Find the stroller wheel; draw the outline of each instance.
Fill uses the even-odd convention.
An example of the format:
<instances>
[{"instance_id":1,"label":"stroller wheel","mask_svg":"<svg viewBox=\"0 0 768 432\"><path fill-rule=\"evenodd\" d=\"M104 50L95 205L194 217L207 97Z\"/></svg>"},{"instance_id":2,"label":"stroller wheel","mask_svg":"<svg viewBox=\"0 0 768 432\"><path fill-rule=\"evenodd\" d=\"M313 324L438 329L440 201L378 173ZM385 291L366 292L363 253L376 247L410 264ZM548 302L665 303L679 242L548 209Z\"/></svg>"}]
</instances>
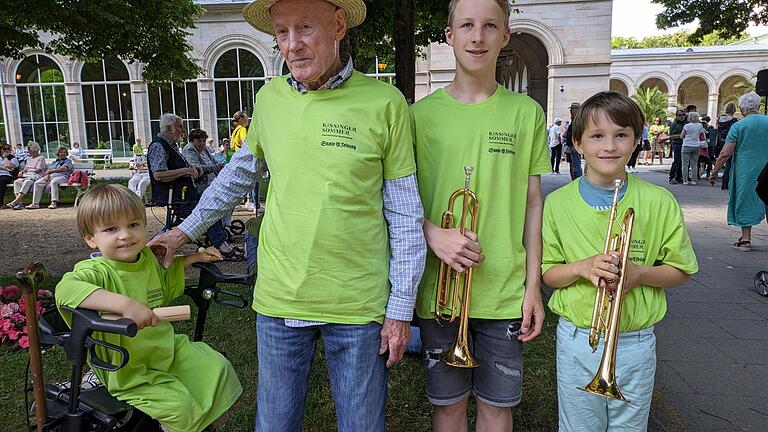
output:
<instances>
[{"instance_id":1,"label":"stroller wheel","mask_svg":"<svg viewBox=\"0 0 768 432\"><path fill-rule=\"evenodd\" d=\"M755 289L760 295L768 297L768 271L759 271L755 276L754 281Z\"/></svg>"},{"instance_id":2,"label":"stroller wheel","mask_svg":"<svg viewBox=\"0 0 768 432\"><path fill-rule=\"evenodd\" d=\"M236 235L240 235L244 233L245 229L245 224L242 220L234 219L233 219L229 228L232 234Z\"/></svg>"}]
</instances>

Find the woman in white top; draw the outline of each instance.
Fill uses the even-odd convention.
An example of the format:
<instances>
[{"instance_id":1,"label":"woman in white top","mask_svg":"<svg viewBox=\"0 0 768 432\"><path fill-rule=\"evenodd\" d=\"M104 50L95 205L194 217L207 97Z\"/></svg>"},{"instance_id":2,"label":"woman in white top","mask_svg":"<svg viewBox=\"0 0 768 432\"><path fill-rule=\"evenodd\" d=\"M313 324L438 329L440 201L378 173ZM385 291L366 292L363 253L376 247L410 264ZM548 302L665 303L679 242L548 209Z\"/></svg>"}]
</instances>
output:
<instances>
[{"instance_id":1,"label":"woman in white top","mask_svg":"<svg viewBox=\"0 0 768 432\"><path fill-rule=\"evenodd\" d=\"M73 160L77 160L85 158L85 153L83 148L81 147L79 142L73 142L70 149L69 150L69 159Z\"/></svg>"},{"instance_id":2,"label":"woman in white top","mask_svg":"<svg viewBox=\"0 0 768 432\"><path fill-rule=\"evenodd\" d=\"M698 113L694 111L687 113L687 122L684 126L680 136L683 140L682 147L682 159L683 185L687 184L696 185L696 181L699 177L699 171L698 158L701 140L706 146L706 132L700 122Z\"/></svg>"},{"instance_id":3,"label":"woman in white top","mask_svg":"<svg viewBox=\"0 0 768 432\"><path fill-rule=\"evenodd\" d=\"M40 152L41 148L37 142L30 142L28 146L29 157L26 161L25 167L19 172L18 179L14 181L14 189L15 199L5 206L16 210L23 209L22 201L24 196L31 189L35 182L41 178L47 166L45 158Z\"/></svg>"}]
</instances>

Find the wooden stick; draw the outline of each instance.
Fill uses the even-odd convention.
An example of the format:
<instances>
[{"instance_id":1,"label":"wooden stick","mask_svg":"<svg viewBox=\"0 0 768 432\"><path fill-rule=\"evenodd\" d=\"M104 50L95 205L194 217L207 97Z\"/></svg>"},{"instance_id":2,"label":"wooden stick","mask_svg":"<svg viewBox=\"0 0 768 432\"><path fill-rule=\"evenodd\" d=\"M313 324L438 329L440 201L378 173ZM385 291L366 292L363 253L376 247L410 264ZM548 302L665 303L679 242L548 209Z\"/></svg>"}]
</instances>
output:
<instances>
[{"instance_id":1,"label":"wooden stick","mask_svg":"<svg viewBox=\"0 0 768 432\"><path fill-rule=\"evenodd\" d=\"M179 305L181 306L161 307L153 309L153 313L159 318L160 322L165 322L189 320L191 315L190 309L190 305ZM121 315L113 313L103 313L101 318L112 320L122 319Z\"/></svg>"},{"instance_id":2,"label":"wooden stick","mask_svg":"<svg viewBox=\"0 0 768 432\"><path fill-rule=\"evenodd\" d=\"M28 266L17 274L17 279L22 287L25 304L25 313L28 330L30 365L30 371L34 392L36 432L42 432L44 425L47 421L47 404L45 394L40 343L36 299L37 294L36 285L44 280L44 273L43 266L39 263L35 263Z\"/></svg>"}]
</instances>

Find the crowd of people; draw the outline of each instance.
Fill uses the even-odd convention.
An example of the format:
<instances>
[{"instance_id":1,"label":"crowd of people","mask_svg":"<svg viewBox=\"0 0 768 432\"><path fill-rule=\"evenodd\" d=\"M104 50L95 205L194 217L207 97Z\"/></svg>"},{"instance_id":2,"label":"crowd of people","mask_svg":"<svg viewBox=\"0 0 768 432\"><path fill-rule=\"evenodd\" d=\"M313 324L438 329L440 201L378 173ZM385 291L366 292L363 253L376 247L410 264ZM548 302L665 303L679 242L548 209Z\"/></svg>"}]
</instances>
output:
<instances>
[{"instance_id":1,"label":"crowd of people","mask_svg":"<svg viewBox=\"0 0 768 432\"><path fill-rule=\"evenodd\" d=\"M723 143L709 140L728 120L708 128L693 109L679 111L671 125L655 118L650 127L636 103L620 93L602 92L569 107L570 121L559 119L548 129L544 112L532 98L500 87L494 80L498 55L510 40L510 4L504 0L451 0L445 34L457 62L453 81L409 107L399 90L355 71L352 56L339 47L348 30L364 21L367 8L362 0L254 0L242 12L253 28L273 35L291 73L262 86L252 115L237 113L232 138L217 152L202 129L189 130L187 146L180 148L183 120L172 113L160 116L160 131L147 146L133 149L138 179L129 186L102 185L86 193L76 213L79 233L102 256L78 263L56 288L56 306L86 307L122 315L144 329L131 339L120 338L131 353L131 366L115 372L97 372L109 392L158 420L166 431L199 431L219 421L243 391L231 362L203 343L190 343L167 323L159 323L151 308L168 304L183 291L183 270L193 263L243 258L243 250L228 243L222 231L233 208L249 193L258 204L258 184L268 165L271 175L265 212L258 231L258 272L251 305L256 314L258 369L254 431L301 431L309 378L318 341L323 341L339 431L384 431L388 392L391 367L402 360L414 323L420 329L427 398L433 406L432 420L435 431L467 431L469 398L476 399L478 430L512 431L512 410L523 398L523 346L540 334L545 319L541 283L555 289L547 305L558 317L556 359L560 431L646 430L656 369L654 326L666 313L665 289L684 284L699 269L679 204L670 192L631 174L636 164L663 157L667 141L674 161L669 180L695 185L699 178L699 156L705 147L721 154L710 171L710 182L727 160L731 167L729 222L742 227L761 222L766 210L746 192L767 160L768 120L757 113L752 93L738 101L745 119L732 123ZM596 286L624 294L616 372L626 404L577 390L590 382L603 355L589 347ZM472 294L460 320L436 323L435 287L441 262L472 279ZM442 225L448 197L464 184L480 197L476 229ZM40 179L64 172L68 156L60 151L55 170L40 162L39 146L31 146L12 208ZM602 240L614 211L620 219L634 207L633 245L623 262L617 251L604 250ZM143 202L148 180L152 203L175 208L180 222L146 243L146 215ZM458 369L443 362L462 322L478 367ZM573 181L543 198L540 175L559 172L564 151ZM186 256L175 255L182 246L205 235L216 248ZM751 232L744 229L735 247L748 251ZM17 166L8 158L0 173Z\"/></svg>"}]
</instances>

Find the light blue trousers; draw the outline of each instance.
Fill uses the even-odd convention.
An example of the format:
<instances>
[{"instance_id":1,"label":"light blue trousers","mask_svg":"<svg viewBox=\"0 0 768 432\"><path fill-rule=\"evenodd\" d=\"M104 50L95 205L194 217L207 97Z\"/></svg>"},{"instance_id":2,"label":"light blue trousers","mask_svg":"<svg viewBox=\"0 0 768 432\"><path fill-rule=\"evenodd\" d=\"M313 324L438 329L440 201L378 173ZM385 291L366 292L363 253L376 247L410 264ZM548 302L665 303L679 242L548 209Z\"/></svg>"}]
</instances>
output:
<instances>
[{"instance_id":1,"label":"light blue trousers","mask_svg":"<svg viewBox=\"0 0 768 432\"><path fill-rule=\"evenodd\" d=\"M628 402L613 400L579 390L592 380L599 366L604 346L602 337L597 350L593 353L588 343L589 329L579 328L565 318L560 318L557 330L557 371L559 414L559 432L575 432L630 431L645 432L647 427L656 367L655 338L653 327L620 334L617 349L616 379L620 390Z\"/></svg>"}]
</instances>

